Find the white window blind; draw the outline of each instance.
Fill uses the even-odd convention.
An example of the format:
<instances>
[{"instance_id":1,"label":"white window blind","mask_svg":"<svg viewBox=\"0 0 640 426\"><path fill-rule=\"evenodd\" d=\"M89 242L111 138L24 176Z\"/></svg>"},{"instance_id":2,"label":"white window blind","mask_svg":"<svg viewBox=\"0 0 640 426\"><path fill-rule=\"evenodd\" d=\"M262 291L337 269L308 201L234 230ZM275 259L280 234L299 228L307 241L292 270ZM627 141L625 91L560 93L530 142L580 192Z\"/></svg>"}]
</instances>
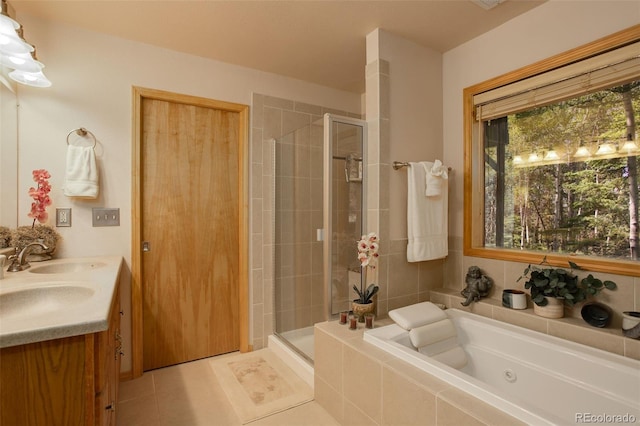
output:
<instances>
[{"instance_id":1,"label":"white window blind","mask_svg":"<svg viewBox=\"0 0 640 426\"><path fill-rule=\"evenodd\" d=\"M640 41L578 62L577 62L522 80L478 94L474 96L474 104L476 108L476 119L481 121L505 116L510 114L553 103L629 82L640 78Z\"/></svg>"}]
</instances>

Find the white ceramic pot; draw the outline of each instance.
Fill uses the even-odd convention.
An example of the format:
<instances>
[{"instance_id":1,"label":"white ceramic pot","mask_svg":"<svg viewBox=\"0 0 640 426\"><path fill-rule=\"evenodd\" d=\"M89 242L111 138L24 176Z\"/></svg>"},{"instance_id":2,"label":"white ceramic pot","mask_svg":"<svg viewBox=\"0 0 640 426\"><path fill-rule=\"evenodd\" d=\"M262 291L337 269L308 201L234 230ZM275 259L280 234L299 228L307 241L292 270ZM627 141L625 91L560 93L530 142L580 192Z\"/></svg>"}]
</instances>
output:
<instances>
[{"instance_id":1,"label":"white ceramic pot","mask_svg":"<svg viewBox=\"0 0 640 426\"><path fill-rule=\"evenodd\" d=\"M629 337L635 339L640 339L640 312L634 311L623 311L622 327L622 331L624 336Z\"/></svg>"}]
</instances>

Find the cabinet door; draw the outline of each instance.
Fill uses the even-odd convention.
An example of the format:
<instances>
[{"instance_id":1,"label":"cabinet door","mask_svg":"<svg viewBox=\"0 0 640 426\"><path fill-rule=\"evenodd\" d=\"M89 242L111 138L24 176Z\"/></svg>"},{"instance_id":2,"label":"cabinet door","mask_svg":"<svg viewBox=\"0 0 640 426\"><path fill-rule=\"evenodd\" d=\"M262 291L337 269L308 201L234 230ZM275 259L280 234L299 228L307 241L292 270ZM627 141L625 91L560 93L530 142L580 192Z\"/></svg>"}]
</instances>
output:
<instances>
[{"instance_id":1,"label":"cabinet door","mask_svg":"<svg viewBox=\"0 0 640 426\"><path fill-rule=\"evenodd\" d=\"M115 302L111 310L109 327L106 331L96 334L96 348L95 389L95 398L96 426L102 426L115 425L117 400L117 390L119 378L120 354L119 340L120 324L120 313L119 292L116 292Z\"/></svg>"}]
</instances>

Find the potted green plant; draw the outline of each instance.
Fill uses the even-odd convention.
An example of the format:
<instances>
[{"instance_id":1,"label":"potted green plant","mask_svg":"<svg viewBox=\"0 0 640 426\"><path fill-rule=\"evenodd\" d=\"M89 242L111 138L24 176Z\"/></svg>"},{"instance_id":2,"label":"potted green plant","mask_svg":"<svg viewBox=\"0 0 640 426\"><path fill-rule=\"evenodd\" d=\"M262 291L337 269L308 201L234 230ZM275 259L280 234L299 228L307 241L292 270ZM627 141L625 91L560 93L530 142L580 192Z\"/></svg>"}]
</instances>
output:
<instances>
[{"instance_id":1,"label":"potted green plant","mask_svg":"<svg viewBox=\"0 0 640 426\"><path fill-rule=\"evenodd\" d=\"M368 273L369 269L375 269L377 264L377 260L379 256L378 249L378 238L376 234L372 232L367 235L363 235L358 242L358 259L361 264L362 277L360 281L360 287L354 285L353 288L359 298L353 300L352 305L353 314L358 316L358 322L364 322L364 314L373 312L375 309L375 305L373 302L373 297L379 290L379 286L373 283L368 285Z\"/></svg>"},{"instance_id":2,"label":"potted green plant","mask_svg":"<svg viewBox=\"0 0 640 426\"><path fill-rule=\"evenodd\" d=\"M564 314L564 306L572 306L586 300L591 296L595 296L603 289L615 290L617 286L615 282L607 280L603 281L590 274L586 277L580 280L573 274L573 270L581 270L582 268L573 262L569 261L570 270L554 267L544 267L529 265L525 269L522 276L518 280L529 277L523 286L530 291L535 313L541 316L549 318L561 318ZM544 258L541 265L547 262Z\"/></svg>"}]
</instances>

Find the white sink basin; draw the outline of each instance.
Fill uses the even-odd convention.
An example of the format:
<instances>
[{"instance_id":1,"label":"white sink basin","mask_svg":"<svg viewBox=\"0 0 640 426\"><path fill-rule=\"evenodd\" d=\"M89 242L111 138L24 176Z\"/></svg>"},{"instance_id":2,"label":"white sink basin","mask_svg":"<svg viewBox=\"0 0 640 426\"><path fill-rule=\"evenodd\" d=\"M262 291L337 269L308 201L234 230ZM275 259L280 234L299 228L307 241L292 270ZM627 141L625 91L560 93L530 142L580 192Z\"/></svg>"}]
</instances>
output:
<instances>
[{"instance_id":1,"label":"white sink basin","mask_svg":"<svg viewBox=\"0 0 640 426\"><path fill-rule=\"evenodd\" d=\"M75 273L88 271L106 266L106 263L100 262L86 262L73 262L50 264L39 266L32 266L26 271L37 274L54 274Z\"/></svg>"},{"instance_id":2,"label":"white sink basin","mask_svg":"<svg viewBox=\"0 0 640 426\"><path fill-rule=\"evenodd\" d=\"M85 302L93 296L95 292L91 287L70 283L60 283L60 285L56 285L18 290L0 294L0 320L5 319L14 318L20 316L25 318L58 312L62 311L79 304Z\"/></svg>"}]
</instances>

